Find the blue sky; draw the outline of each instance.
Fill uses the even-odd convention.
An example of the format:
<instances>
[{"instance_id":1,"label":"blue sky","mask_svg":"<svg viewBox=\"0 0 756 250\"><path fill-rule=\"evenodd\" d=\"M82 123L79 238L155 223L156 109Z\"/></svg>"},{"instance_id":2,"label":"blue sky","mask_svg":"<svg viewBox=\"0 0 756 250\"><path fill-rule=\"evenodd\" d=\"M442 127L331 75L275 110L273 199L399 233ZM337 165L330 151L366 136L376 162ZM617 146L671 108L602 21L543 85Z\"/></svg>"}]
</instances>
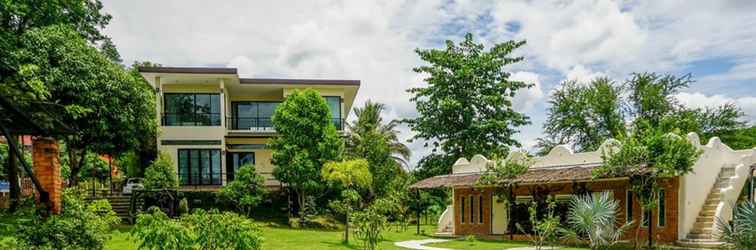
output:
<instances>
[{"instance_id":1,"label":"blue sky","mask_svg":"<svg viewBox=\"0 0 756 250\"><path fill-rule=\"evenodd\" d=\"M486 45L509 40L526 40L528 44L514 53L526 57L525 61L507 68L516 79L534 83L535 87L519 92L515 99L515 108L531 116L533 124L523 128L517 137L529 150L540 135L550 91L566 80L586 81L603 75L622 82L630 73L647 71L676 74L692 74L696 82L677 96L681 103L694 107L711 107L730 102L739 105L746 114L746 121L756 121L756 4L752 1L602 1L594 0L556 1L460 1L438 0L357 1L343 0L313 1L104 1L105 10L114 16L106 31L112 37L126 61L151 61L173 66L220 66L238 67L241 74L254 77L341 78L362 80L357 106L369 99L388 104L389 108L384 115L389 119L415 116L416 112L405 89L424 85L423 76L415 74L411 68L422 64L414 52L414 48L437 48L447 39L458 41L468 31ZM429 152L421 143L412 143L413 163ZM404 139L413 134L406 127L401 130Z\"/></svg>"}]
</instances>

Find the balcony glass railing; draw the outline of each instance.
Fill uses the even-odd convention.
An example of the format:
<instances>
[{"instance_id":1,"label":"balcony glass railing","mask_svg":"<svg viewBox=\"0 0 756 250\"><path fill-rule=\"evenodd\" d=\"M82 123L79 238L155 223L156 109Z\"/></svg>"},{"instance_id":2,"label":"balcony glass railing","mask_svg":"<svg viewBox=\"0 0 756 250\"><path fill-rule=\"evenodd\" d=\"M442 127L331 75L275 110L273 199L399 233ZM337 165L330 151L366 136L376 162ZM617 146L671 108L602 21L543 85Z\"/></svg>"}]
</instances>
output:
<instances>
[{"instance_id":1,"label":"balcony glass railing","mask_svg":"<svg viewBox=\"0 0 756 250\"><path fill-rule=\"evenodd\" d=\"M227 121L226 125L228 129L235 130L241 130L264 131L275 132L275 130L270 117L227 117ZM337 130L343 130L344 119L332 119L333 123Z\"/></svg>"}]
</instances>

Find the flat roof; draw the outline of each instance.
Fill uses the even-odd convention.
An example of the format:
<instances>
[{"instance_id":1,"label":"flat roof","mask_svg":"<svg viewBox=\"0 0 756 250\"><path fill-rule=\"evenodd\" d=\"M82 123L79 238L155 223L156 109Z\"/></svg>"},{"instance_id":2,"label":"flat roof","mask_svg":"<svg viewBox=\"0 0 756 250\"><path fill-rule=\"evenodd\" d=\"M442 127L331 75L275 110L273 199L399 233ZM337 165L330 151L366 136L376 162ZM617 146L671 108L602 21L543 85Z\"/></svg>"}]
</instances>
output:
<instances>
[{"instance_id":1,"label":"flat roof","mask_svg":"<svg viewBox=\"0 0 756 250\"><path fill-rule=\"evenodd\" d=\"M139 72L148 73L173 73L196 74L237 74L237 68L215 67L138 67Z\"/></svg>"},{"instance_id":2,"label":"flat roof","mask_svg":"<svg viewBox=\"0 0 756 250\"><path fill-rule=\"evenodd\" d=\"M348 85L359 86L361 81L357 80L347 80L325 79L295 79L273 78L240 78L240 84L285 84L308 85Z\"/></svg>"}]
</instances>

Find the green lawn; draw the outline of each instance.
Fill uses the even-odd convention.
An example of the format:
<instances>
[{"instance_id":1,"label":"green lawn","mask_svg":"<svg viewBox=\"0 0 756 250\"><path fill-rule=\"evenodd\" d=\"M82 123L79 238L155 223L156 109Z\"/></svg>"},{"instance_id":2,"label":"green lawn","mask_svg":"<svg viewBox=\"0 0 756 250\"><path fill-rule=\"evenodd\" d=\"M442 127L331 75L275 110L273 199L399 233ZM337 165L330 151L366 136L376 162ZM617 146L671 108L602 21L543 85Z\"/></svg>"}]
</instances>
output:
<instances>
[{"instance_id":1,"label":"green lawn","mask_svg":"<svg viewBox=\"0 0 756 250\"><path fill-rule=\"evenodd\" d=\"M313 230L302 230L285 227L266 226L261 229L265 240L263 245L264 249L311 249L315 250L346 249L361 249L360 243L351 235L352 239L348 245L341 242L343 231ZM429 244L429 246L441 247L455 249L476 249L485 250L494 249L499 250L508 248L528 246L528 242L514 242L492 241L479 240L472 243L462 240L454 240L449 242ZM413 226L402 232L397 232L393 229L384 233L384 240L379 244L379 249L387 250L396 249L405 249L394 246L394 242L407 240L422 239L427 239L431 237L420 235L415 235L416 228ZM135 240L129 236L130 227L122 227L112 233L112 238L106 243L106 249L136 249L137 244ZM434 225L424 225L420 228L425 232L432 232L436 229ZM569 250L585 249L586 248L563 248Z\"/></svg>"},{"instance_id":2,"label":"green lawn","mask_svg":"<svg viewBox=\"0 0 756 250\"><path fill-rule=\"evenodd\" d=\"M344 231L310 230L303 230L293 229L286 227L279 227L267 226L262 228L264 240L264 249L311 249L315 250L326 249L361 249L359 242L350 234L350 244L343 244L341 240ZM430 237L415 235L416 227L411 227L406 231L397 233L394 229L387 231L384 235L385 240L381 242L380 249L404 249L393 246L394 242L399 241L417 239L425 239ZM113 232L111 239L106 244L106 249L136 249L137 245L136 240L129 236L128 227L123 227ZM426 225L421 228L427 232L431 232L435 230L435 226Z\"/></svg>"}]
</instances>

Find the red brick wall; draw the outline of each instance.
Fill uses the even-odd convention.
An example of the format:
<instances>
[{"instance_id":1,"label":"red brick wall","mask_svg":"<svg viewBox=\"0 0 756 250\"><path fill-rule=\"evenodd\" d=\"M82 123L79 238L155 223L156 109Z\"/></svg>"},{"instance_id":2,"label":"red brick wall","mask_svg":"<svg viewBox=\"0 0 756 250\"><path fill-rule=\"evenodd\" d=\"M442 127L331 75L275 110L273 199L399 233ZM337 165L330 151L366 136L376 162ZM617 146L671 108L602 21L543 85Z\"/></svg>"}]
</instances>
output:
<instances>
[{"instance_id":1,"label":"red brick wall","mask_svg":"<svg viewBox=\"0 0 756 250\"><path fill-rule=\"evenodd\" d=\"M490 233L491 226L490 222L491 208L491 189L462 188L454 189L454 200L455 205L454 209L455 215L455 234L460 235L486 235ZM481 224L479 216L480 197L483 198L483 221ZM465 218L463 223L460 216L462 211L461 206L463 205L465 206L464 213ZM470 198L474 199L474 207L471 209ZM463 197L465 198L465 204L460 203ZM471 216L474 216L474 221L471 221Z\"/></svg>"},{"instance_id":2,"label":"red brick wall","mask_svg":"<svg viewBox=\"0 0 756 250\"><path fill-rule=\"evenodd\" d=\"M455 229L455 235L465 235L472 234L484 236L490 234L490 212L492 188L477 188L461 187L454 189ZM670 178L672 179L663 180L661 184L665 192L666 214L666 222L664 227L658 227L657 211L653 211L654 229L655 241L664 242L673 242L677 240L677 236L678 224L677 220L678 214L677 200L679 187L677 178ZM614 199L618 201L620 206L620 212L618 221L624 223L626 216L626 192L628 188L628 180L612 180L577 184L569 183L546 185L540 186L547 188L552 195L567 194L573 194L576 186L583 186L589 192L598 192L606 190L613 192ZM484 198L484 223L477 223L477 217L475 224L469 224L469 200L470 195L480 195L482 194ZM641 213L637 198L633 198L633 216L635 223L633 228L625 234L624 239L634 239L636 230L641 220ZM535 186L522 186L515 189L515 194L519 196L526 196L531 195ZM462 196L466 197L465 220L466 223L461 223L460 218L461 208L459 204ZM643 227L640 232L641 239L645 240L647 236L647 229Z\"/></svg>"},{"instance_id":3,"label":"red brick wall","mask_svg":"<svg viewBox=\"0 0 756 250\"><path fill-rule=\"evenodd\" d=\"M34 172L44 190L48 193L50 201L50 209L53 214L60 214L62 207L61 195L62 191L62 179L60 171L59 150L57 142L53 139L49 138L35 138L33 145L33 164Z\"/></svg>"}]
</instances>

